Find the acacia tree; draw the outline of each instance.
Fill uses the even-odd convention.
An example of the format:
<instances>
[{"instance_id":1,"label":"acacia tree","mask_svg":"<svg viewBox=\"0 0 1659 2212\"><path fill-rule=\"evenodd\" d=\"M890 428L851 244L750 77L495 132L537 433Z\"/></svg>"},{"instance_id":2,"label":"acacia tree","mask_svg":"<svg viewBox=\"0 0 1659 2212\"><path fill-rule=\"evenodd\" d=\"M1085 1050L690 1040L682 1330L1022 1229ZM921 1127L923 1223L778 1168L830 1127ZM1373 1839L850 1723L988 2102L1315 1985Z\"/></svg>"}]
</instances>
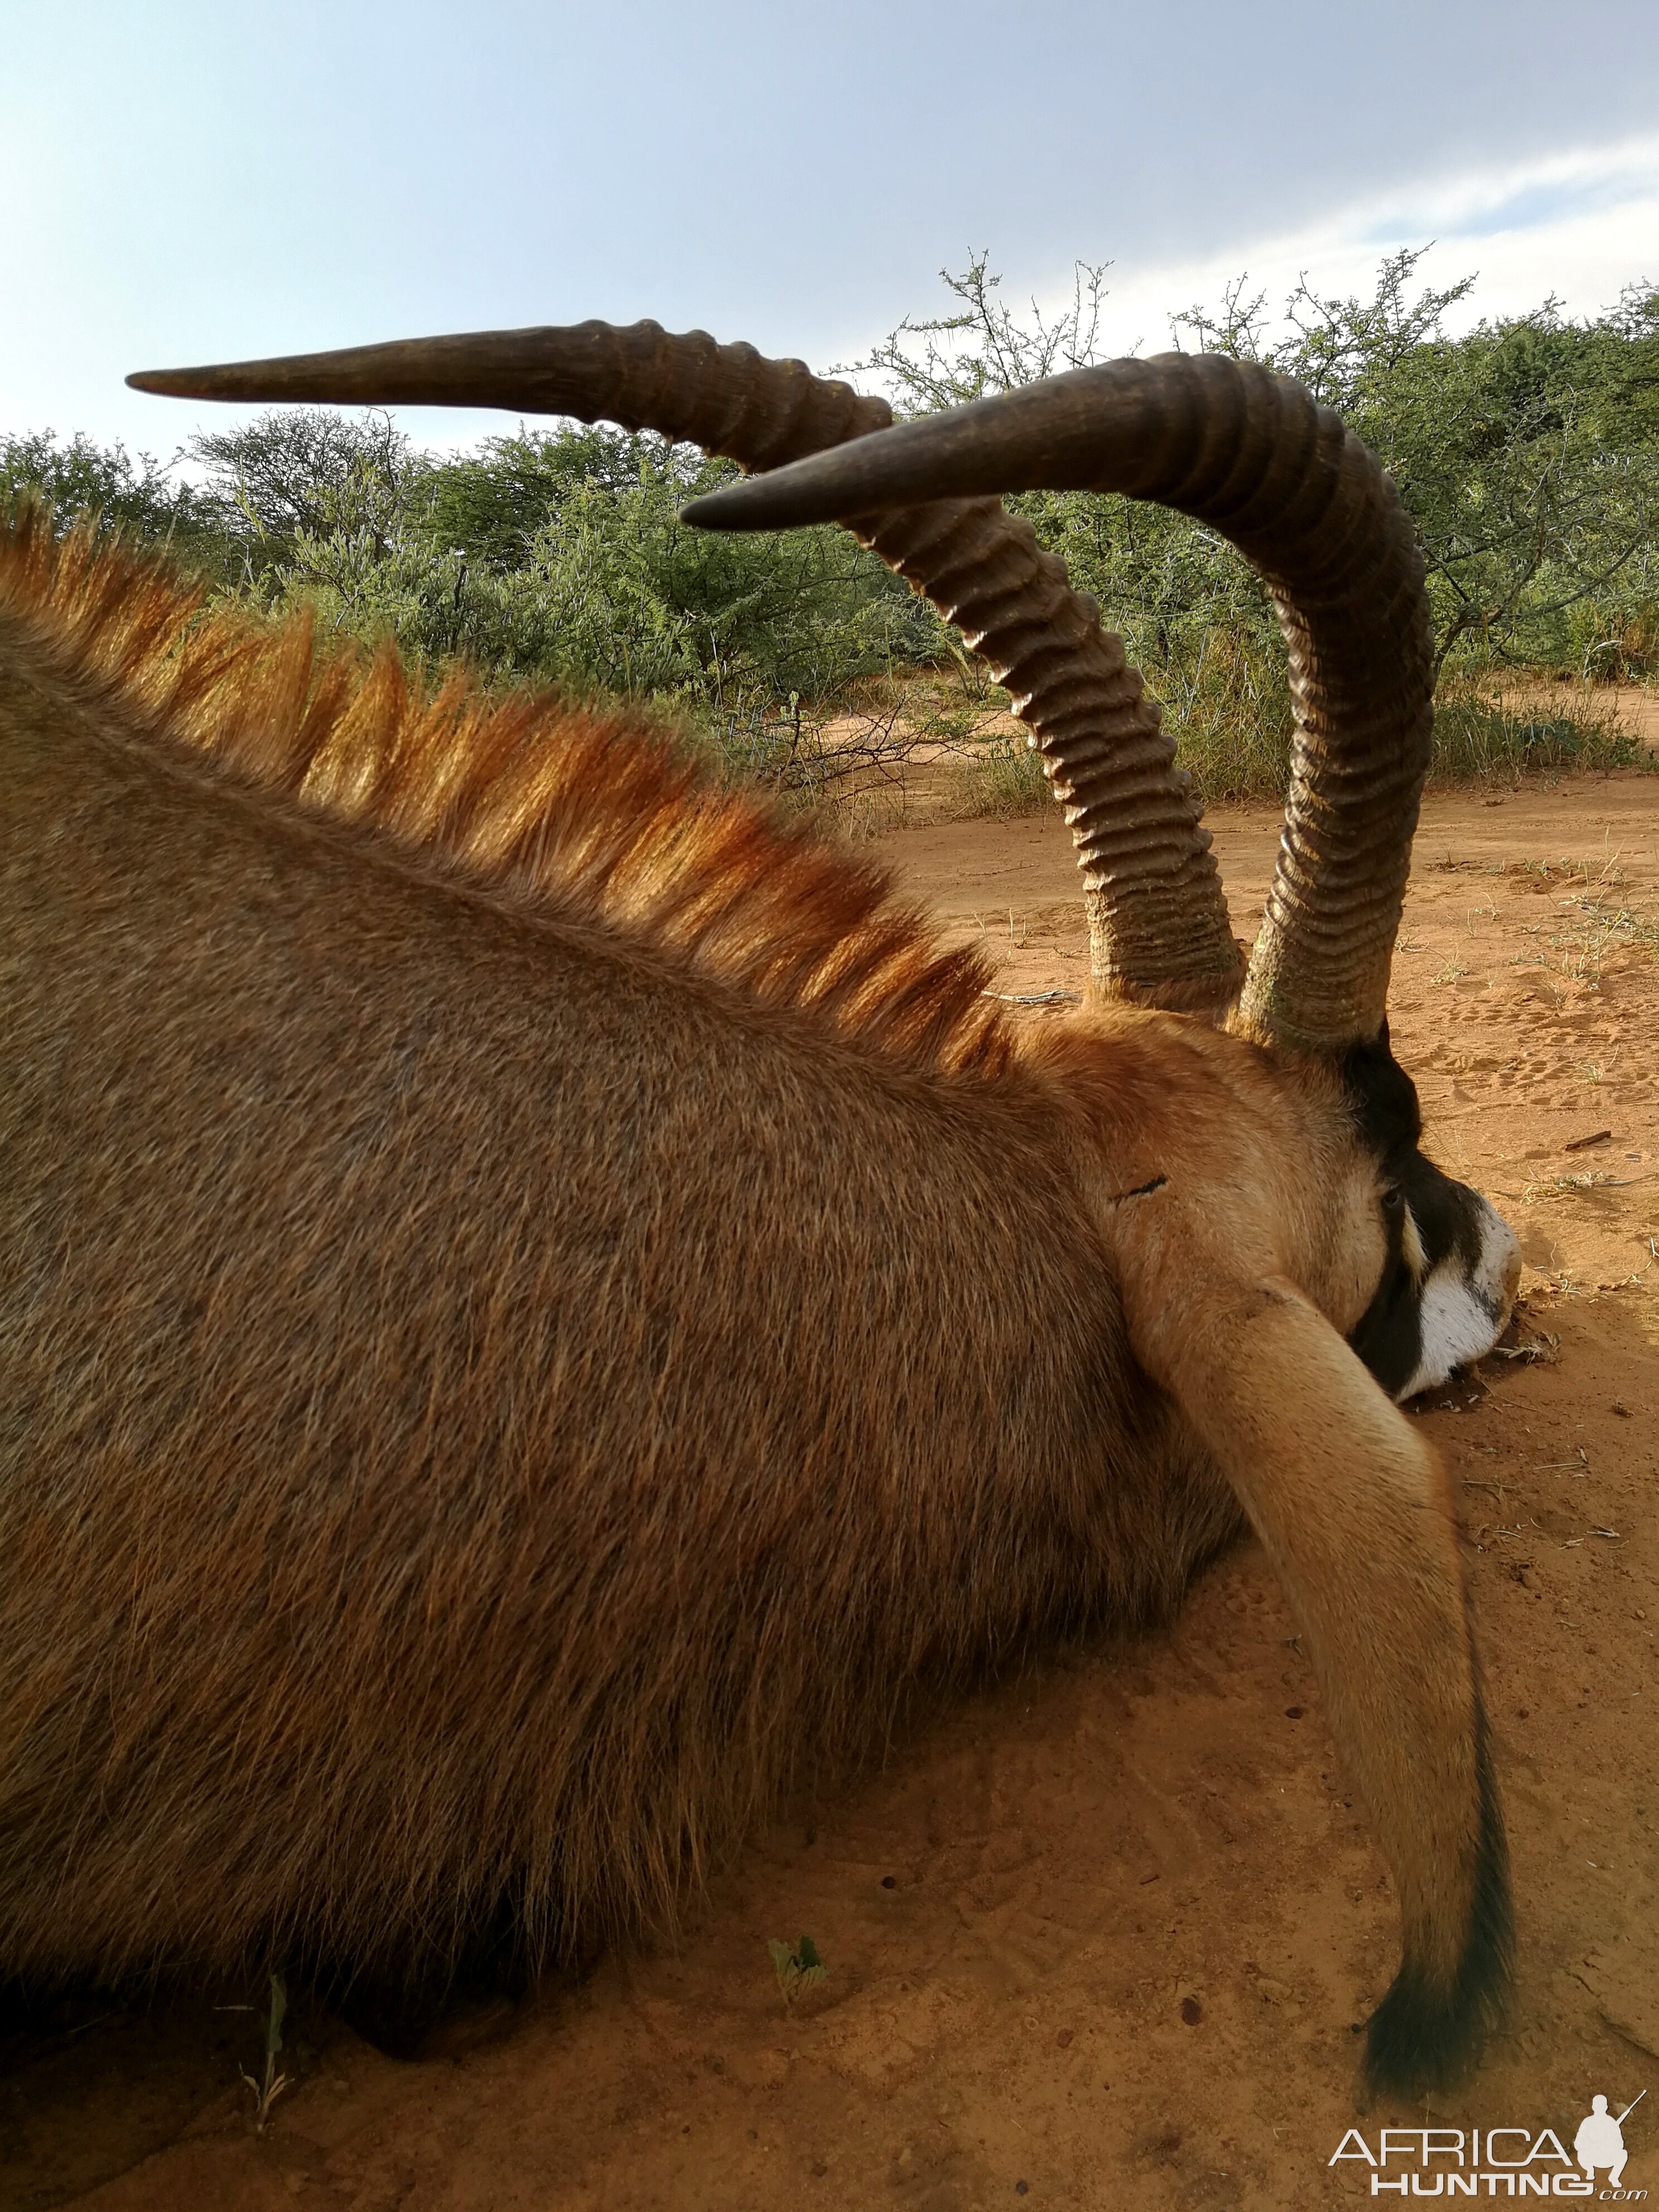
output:
<instances>
[{"instance_id":1,"label":"acacia tree","mask_svg":"<svg viewBox=\"0 0 1659 2212\"><path fill-rule=\"evenodd\" d=\"M44 501L60 531L82 520L96 520L100 527L119 531L137 542L162 545L194 566L223 571L223 548L216 503L199 487L176 474L179 456L165 465L146 452L132 456L120 441L102 447L82 432L64 440L50 430L0 436L0 512L26 496Z\"/></svg>"},{"instance_id":2,"label":"acacia tree","mask_svg":"<svg viewBox=\"0 0 1659 2212\"><path fill-rule=\"evenodd\" d=\"M1049 319L1034 297L1029 304L1029 319L1022 321L1000 297L1001 276L990 270L988 248L975 255L960 274L940 269L940 280L961 304L957 311L936 319L905 319L862 360L828 372L832 374L863 374L881 380L901 420L959 405L1098 361L1099 320L1109 263L1073 264L1072 301Z\"/></svg>"},{"instance_id":3,"label":"acacia tree","mask_svg":"<svg viewBox=\"0 0 1659 2212\"><path fill-rule=\"evenodd\" d=\"M1484 659L1532 663L1573 659L1585 634L1653 601L1653 552L1659 505L1659 412L1650 396L1659 371L1659 304L1647 287L1631 287L1612 314L1585 325L1567 322L1553 298L1527 315L1480 325L1460 339L1445 335L1443 316L1473 290L1472 276L1444 289L1410 289L1421 251L1403 251L1383 262L1371 300L1321 298L1303 278L1285 307L1283 336L1266 338L1261 295L1245 302L1243 283L1229 289L1218 316L1194 308L1176 320L1209 349L1229 351L1297 378L1353 428L1389 467L1423 543L1436 621L1437 665L1462 648Z\"/></svg>"},{"instance_id":4,"label":"acacia tree","mask_svg":"<svg viewBox=\"0 0 1659 2212\"><path fill-rule=\"evenodd\" d=\"M1414 283L1425 248L1387 257L1369 299L1321 296L1303 277L1275 322L1243 276L1225 287L1216 307L1193 307L1170 319L1176 345L1224 353L1295 377L1340 416L1389 466L1425 545L1440 664L1450 658L1571 664L1607 631L1637 638L1651 630L1659 585L1659 297L1649 283L1631 287L1613 312L1585 325L1567 321L1553 299L1532 313L1449 337L1444 317L1473 291L1472 276L1441 289ZM1110 495L1028 494L1016 501L1080 584L1109 608L1136 654L1180 684L1228 638L1237 667L1278 651L1271 607L1260 585L1214 532ZM932 411L1097 361L1106 264L1075 264L1071 301L1051 317L1010 311L983 252L959 273L940 272L957 308L936 319L907 318L854 368L881 378L901 415Z\"/></svg>"},{"instance_id":5,"label":"acacia tree","mask_svg":"<svg viewBox=\"0 0 1659 2212\"><path fill-rule=\"evenodd\" d=\"M295 408L266 410L241 428L219 433L200 433L190 440L185 452L202 470L225 538L238 559L244 588L268 597L280 573L319 562L325 574L331 565L321 550L342 539L368 561L384 561L410 508L423 461L384 409L349 416L329 409Z\"/></svg>"}]
</instances>

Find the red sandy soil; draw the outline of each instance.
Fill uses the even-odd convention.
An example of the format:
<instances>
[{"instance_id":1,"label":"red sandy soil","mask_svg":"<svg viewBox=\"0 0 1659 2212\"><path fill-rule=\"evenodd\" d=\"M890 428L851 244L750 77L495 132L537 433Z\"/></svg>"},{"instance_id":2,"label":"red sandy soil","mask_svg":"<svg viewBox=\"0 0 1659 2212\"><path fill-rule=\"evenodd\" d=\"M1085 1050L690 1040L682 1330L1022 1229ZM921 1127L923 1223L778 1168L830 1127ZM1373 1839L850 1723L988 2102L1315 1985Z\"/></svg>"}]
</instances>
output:
<instances>
[{"instance_id":1,"label":"red sandy soil","mask_svg":"<svg viewBox=\"0 0 1659 2212\"><path fill-rule=\"evenodd\" d=\"M611 1956L588 1980L453 2018L417 2063L387 2059L296 1996L283 2061L298 2077L258 2136L238 2065L257 2069L258 2021L198 2006L84 2008L9 2051L0 2094L0 2205L142 2212L313 2207L319 2212L605 2212L1049 2207L1299 2212L1369 2197L1365 2166L1327 2164L1356 2115L1354 2033L1393 1972L1396 1926L1388 1878L1340 1771L1291 1620L1258 1548L1245 1543L1200 1579L1171 1631L1139 1644L1097 1639L943 1709L860 1782L792 1807L718 1882L677 1947ZM1429 800L1395 975L1395 1041L1422 1091L1436 1156L1492 1195L1518 1227L1528 1267L1510 1352L1419 1412L1455 1482L1513 1848L1522 1945L1513 2021L1469 2089L1431 2105L1437 2124L1574 2130L1599 2090L1618 2112L1650 2086L1627 2124L1628 2186L1659 2189L1659 1863L1654 1826L1659 1559L1659 784L1636 776ZM1062 826L1048 816L915 830L884 841L886 857L955 936L985 934L1012 995L1080 988L1086 965L1076 880ZM1249 810L1211 817L1242 935L1260 911L1278 830L1273 814ZM765 1946L808 1932L829 1973L786 2012Z\"/></svg>"}]
</instances>

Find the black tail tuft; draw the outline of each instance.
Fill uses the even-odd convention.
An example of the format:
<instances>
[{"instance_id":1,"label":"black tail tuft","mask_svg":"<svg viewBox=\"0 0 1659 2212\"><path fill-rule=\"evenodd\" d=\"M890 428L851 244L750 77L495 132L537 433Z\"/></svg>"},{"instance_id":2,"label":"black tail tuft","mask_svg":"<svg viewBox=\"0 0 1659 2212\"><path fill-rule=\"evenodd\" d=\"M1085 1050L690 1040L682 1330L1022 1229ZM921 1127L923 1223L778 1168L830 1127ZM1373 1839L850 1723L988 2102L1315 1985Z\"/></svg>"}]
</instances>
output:
<instances>
[{"instance_id":1,"label":"black tail tuft","mask_svg":"<svg viewBox=\"0 0 1659 2212\"><path fill-rule=\"evenodd\" d=\"M1431 1988L1406 1964L1370 2021L1363 2074L1366 2092L1413 2098L1454 2085L1472 2072L1503 2013L1510 1983L1514 1938L1507 1847L1492 1769L1484 1711L1477 1705L1475 1724L1480 1809L1478 1855L1469 1928L1459 1967L1449 1990Z\"/></svg>"}]
</instances>

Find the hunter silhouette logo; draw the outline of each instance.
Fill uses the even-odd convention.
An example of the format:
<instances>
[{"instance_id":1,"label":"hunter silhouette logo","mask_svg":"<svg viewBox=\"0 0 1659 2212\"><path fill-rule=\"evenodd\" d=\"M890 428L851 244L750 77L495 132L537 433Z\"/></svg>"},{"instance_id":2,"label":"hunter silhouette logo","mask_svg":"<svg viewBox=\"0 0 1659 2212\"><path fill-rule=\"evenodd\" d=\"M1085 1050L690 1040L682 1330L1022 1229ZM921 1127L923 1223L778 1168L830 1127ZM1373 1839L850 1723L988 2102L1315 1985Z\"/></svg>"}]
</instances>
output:
<instances>
[{"instance_id":1,"label":"hunter silhouette logo","mask_svg":"<svg viewBox=\"0 0 1659 2212\"><path fill-rule=\"evenodd\" d=\"M1620 2189L1628 2154L1622 2138L1622 2124L1646 2093L1644 2089L1615 2119L1608 2114L1607 2096L1598 2094L1592 2098L1592 2111L1582 2122L1574 2138L1573 2153L1586 2178L1594 2180L1595 2170L1606 2168L1607 2186Z\"/></svg>"},{"instance_id":2,"label":"hunter silhouette logo","mask_svg":"<svg viewBox=\"0 0 1659 2212\"><path fill-rule=\"evenodd\" d=\"M1358 2127L1350 2128L1327 2165L1333 2169L1352 2160L1368 2167L1369 2196L1407 2197L1570 2197L1626 2203L1644 2202L1648 2190L1623 2185L1627 2155L1622 2126L1647 2093L1644 2088L1615 2118L1608 2110L1607 2096L1597 2093L1573 2137L1571 2153L1555 2129L1508 2126L1474 2129L1383 2127L1374 2147Z\"/></svg>"}]
</instances>

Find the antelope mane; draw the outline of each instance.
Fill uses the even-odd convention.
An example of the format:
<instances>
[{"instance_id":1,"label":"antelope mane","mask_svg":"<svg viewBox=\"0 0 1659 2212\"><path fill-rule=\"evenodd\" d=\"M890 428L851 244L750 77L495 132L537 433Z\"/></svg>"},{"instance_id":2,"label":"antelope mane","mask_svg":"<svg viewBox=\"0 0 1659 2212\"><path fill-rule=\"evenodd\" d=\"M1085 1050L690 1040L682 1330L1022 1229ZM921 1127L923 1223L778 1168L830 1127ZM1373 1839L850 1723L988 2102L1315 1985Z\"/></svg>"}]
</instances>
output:
<instances>
[{"instance_id":1,"label":"antelope mane","mask_svg":"<svg viewBox=\"0 0 1659 2212\"><path fill-rule=\"evenodd\" d=\"M317 649L307 613L276 623L240 607L211 609L161 561L79 530L56 542L41 511L27 508L0 531L0 659L108 742L283 815L296 808L401 866L530 921L598 928L771 1007L812 1018L845 1043L939 1073L995 1075L1012 1061L1013 1037L1001 1011L984 997L990 972L976 949L945 950L927 921L894 896L887 872L836 848L758 794L723 790L687 748L626 703L585 704L543 688L491 696L474 673L406 665L393 647Z\"/></svg>"}]
</instances>

